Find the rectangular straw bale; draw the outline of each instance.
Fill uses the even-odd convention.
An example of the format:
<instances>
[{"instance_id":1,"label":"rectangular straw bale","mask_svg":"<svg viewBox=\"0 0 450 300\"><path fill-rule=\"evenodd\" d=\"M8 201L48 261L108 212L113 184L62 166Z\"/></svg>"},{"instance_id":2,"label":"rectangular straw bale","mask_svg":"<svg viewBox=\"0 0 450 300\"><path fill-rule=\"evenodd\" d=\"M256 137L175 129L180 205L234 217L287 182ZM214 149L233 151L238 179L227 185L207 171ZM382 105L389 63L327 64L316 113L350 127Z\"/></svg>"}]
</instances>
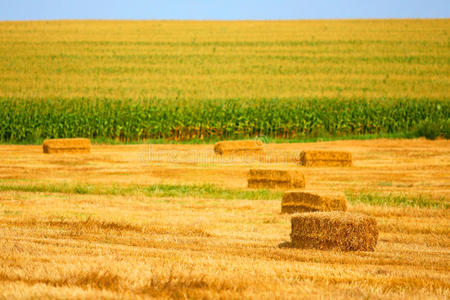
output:
<instances>
[{"instance_id":1,"label":"rectangular straw bale","mask_svg":"<svg viewBox=\"0 0 450 300\"><path fill-rule=\"evenodd\" d=\"M297 214L291 218L291 224L292 228L291 237L291 242L294 247L303 248L312 248L324 250L335 249L345 251L374 251L377 243L378 236L378 232L376 220L372 217L344 212L313 212Z\"/></svg>"},{"instance_id":2,"label":"rectangular straw bale","mask_svg":"<svg viewBox=\"0 0 450 300\"><path fill-rule=\"evenodd\" d=\"M260 153L263 149L263 145L262 141L258 140L241 140L239 141L225 141L217 142L214 146L214 153L222 155L227 154L250 153Z\"/></svg>"},{"instance_id":3,"label":"rectangular straw bale","mask_svg":"<svg viewBox=\"0 0 450 300\"><path fill-rule=\"evenodd\" d=\"M298 170L286 170L264 169L250 169L248 177L248 187L251 188L296 188L300 189L305 187L305 180L304 176L302 172Z\"/></svg>"},{"instance_id":4,"label":"rectangular straw bale","mask_svg":"<svg viewBox=\"0 0 450 300\"><path fill-rule=\"evenodd\" d=\"M281 212L284 213L310 212L317 211L333 211L337 210L342 211L347 211L347 203L345 194L341 192L308 191L289 191L284 194L281 205Z\"/></svg>"},{"instance_id":5,"label":"rectangular straw bale","mask_svg":"<svg viewBox=\"0 0 450 300\"><path fill-rule=\"evenodd\" d=\"M300 165L305 166L333 166L340 167L352 166L352 156L350 152L338 151L302 151L300 154Z\"/></svg>"},{"instance_id":6,"label":"rectangular straw bale","mask_svg":"<svg viewBox=\"0 0 450 300\"><path fill-rule=\"evenodd\" d=\"M89 139L83 138L65 138L63 139L46 139L43 143L43 152L51 154L52 153L90 153L91 148L91 144Z\"/></svg>"}]
</instances>

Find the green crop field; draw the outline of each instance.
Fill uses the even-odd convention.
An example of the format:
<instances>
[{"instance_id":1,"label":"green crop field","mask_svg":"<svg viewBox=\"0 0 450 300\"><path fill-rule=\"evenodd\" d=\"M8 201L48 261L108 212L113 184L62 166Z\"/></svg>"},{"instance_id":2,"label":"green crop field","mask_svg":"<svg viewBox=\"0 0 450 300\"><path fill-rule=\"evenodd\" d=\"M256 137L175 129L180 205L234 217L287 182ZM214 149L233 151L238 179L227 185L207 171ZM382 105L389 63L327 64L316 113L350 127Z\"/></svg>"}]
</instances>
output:
<instances>
[{"instance_id":1,"label":"green crop field","mask_svg":"<svg viewBox=\"0 0 450 300\"><path fill-rule=\"evenodd\" d=\"M274 138L303 138L311 136L333 136L408 133L426 120L445 132L449 128L450 76L450 19L437 20L295 21L245 22L115 21L0 22L0 140L4 142L20 142L49 137L64 137L81 136L100 139L117 139L131 141L160 138L177 140L251 137L260 134Z\"/></svg>"}]
</instances>

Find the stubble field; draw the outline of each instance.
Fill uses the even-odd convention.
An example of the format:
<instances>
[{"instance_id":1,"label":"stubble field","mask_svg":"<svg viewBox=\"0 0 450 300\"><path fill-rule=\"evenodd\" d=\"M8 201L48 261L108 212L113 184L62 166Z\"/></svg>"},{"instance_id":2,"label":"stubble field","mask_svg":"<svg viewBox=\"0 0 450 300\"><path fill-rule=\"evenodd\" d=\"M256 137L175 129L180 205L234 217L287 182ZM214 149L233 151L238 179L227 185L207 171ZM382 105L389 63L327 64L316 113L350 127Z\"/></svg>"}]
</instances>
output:
<instances>
[{"instance_id":1,"label":"stubble field","mask_svg":"<svg viewBox=\"0 0 450 300\"><path fill-rule=\"evenodd\" d=\"M447 140L430 141L417 140L398 140L344 141L297 144L270 144L265 146L270 155L291 155L307 149L338 149L352 152L355 166L348 168L299 167L293 162L272 164L255 161L227 163L213 160L212 145L139 145L93 146L91 154L45 155L40 146L0 146L0 298L134 298L138 297L185 298L263 299L284 298L448 299L450 291L450 224L449 203L450 145ZM305 173L307 188L345 191L350 201L350 211L368 214L376 218L380 232L379 241L375 252L348 252L289 249L290 216L280 214L281 191L251 190L246 188L247 169L254 166L294 168L301 169Z\"/></svg>"}]
</instances>

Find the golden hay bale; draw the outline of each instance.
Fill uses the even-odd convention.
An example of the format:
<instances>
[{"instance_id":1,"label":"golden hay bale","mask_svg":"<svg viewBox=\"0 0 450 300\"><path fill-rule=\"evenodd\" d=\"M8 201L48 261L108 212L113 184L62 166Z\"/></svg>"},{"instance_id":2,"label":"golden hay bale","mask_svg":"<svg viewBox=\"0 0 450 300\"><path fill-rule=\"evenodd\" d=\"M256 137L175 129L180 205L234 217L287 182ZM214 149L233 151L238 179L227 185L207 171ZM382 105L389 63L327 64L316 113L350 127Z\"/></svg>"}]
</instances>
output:
<instances>
[{"instance_id":1,"label":"golden hay bale","mask_svg":"<svg viewBox=\"0 0 450 300\"><path fill-rule=\"evenodd\" d=\"M351 153L342 151L302 151L300 154L300 165L305 166L343 166L341 167L348 166L352 166L352 157Z\"/></svg>"},{"instance_id":2,"label":"golden hay bale","mask_svg":"<svg viewBox=\"0 0 450 300\"><path fill-rule=\"evenodd\" d=\"M378 236L378 232L376 220L372 217L344 212L336 212L315 212L303 213L293 216L291 219L292 230L291 235L291 242L294 247L303 248L313 248L325 250L328 249L339 249L343 251L374 251L377 243Z\"/></svg>"},{"instance_id":3,"label":"golden hay bale","mask_svg":"<svg viewBox=\"0 0 450 300\"><path fill-rule=\"evenodd\" d=\"M43 152L51 154L52 153L89 153L91 149L91 144L89 139L83 138L68 138L66 139L46 139L43 143Z\"/></svg>"},{"instance_id":4,"label":"golden hay bale","mask_svg":"<svg viewBox=\"0 0 450 300\"><path fill-rule=\"evenodd\" d=\"M305 188L305 180L304 176L302 172L298 170L284 170L262 169L250 169L248 177L248 187L251 188Z\"/></svg>"},{"instance_id":5,"label":"golden hay bale","mask_svg":"<svg viewBox=\"0 0 450 300\"><path fill-rule=\"evenodd\" d=\"M263 151L263 145L262 141L256 140L242 140L238 141L225 141L217 142L214 146L214 152L221 155L225 154L248 153L258 153Z\"/></svg>"},{"instance_id":6,"label":"golden hay bale","mask_svg":"<svg viewBox=\"0 0 450 300\"><path fill-rule=\"evenodd\" d=\"M312 191L289 191L284 194L281 205L281 212L284 213L310 212L317 211L333 211L337 210L342 211L347 211L347 203L345 194L341 192L334 192Z\"/></svg>"}]
</instances>

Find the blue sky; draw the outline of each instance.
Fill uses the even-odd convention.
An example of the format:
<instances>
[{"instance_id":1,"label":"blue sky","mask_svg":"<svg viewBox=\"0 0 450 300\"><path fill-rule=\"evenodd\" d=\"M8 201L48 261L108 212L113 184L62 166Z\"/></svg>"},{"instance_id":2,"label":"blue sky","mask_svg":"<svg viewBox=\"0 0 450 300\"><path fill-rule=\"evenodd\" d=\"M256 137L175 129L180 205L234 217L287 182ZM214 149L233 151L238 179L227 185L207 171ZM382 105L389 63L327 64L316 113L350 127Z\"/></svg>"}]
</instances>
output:
<instances>
[{"instance_id":1,"label":"blue sky","mask_svg":"<svg viewBox=\"0 0 450 300\"><path fill-rule=\"evenodd\" d=\"M147 0L27 0L0 0L0 20L38 20L61 19L201 19L227 20L244 19L330 19L367 18L450 18L450 0L309 0L277 0L194 0L190 1L176 0L163 0L157 1Z\"/></svg>"}]
</instances>

